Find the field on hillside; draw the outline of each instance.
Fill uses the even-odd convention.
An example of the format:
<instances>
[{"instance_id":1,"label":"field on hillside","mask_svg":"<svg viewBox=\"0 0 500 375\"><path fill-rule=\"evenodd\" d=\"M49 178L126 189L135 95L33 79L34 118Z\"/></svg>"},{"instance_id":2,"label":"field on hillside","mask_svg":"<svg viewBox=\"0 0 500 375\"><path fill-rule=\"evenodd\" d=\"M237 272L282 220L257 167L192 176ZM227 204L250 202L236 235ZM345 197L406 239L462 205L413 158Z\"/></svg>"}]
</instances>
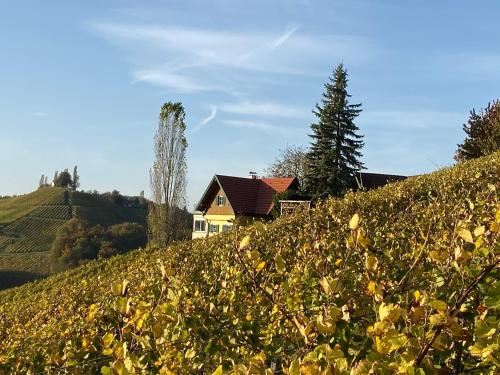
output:
<instances>
[{"instance_id":1,"label":"field on hillside","mask_svg":"<svg viewBox=\"0 0 500 375\"><path fill-rule=\"evenodd\" d=\"M32 193L15 197L2 199L0 201L0 225L3 224L3 225L11 223L20 218L28 214L39 207L46 204L51 205L57 205L64 204L64 197L63 193L64 189L60 188L51 188L49 189L40 189Z\"/></svg>"},{"instance_id":2,"label":"field on hillside","mask_svg":"<svg viewBox=\"0 0 500 375\"><path fill-rule=\"evenodd\" d=\"M63 188L51 187L41 189L29 194L0 200L0 289L23 283L49 274L48 252L58 230L70 219L74 217L84 219L93 225L98 224L106 226L127 221L145 224L146 218L146 210L139 208L132 208L120 207L99 196L80 192L76 192Z\"/></svg>"},{"instance_id":3,"label":"field on hillside","mask_svg":"<svg viewBox=\"0 0 500 375\"><path fill-rule=\"evenodd\" d=\"M0 293L0 368L6 373L82 373L123 374L146 373L177 374L181 373L236 374L420 374L471 373L494 374L500 363L499 340L500 298L498 231L500 227L499 188L500 152L490 156L364 193L349 194L344 200L329 200L309 211L294 214L268 225L258 224L206 239L180 243L165 249L147 249L88 264L34 283Z\"/></svg>"}]
</instances>

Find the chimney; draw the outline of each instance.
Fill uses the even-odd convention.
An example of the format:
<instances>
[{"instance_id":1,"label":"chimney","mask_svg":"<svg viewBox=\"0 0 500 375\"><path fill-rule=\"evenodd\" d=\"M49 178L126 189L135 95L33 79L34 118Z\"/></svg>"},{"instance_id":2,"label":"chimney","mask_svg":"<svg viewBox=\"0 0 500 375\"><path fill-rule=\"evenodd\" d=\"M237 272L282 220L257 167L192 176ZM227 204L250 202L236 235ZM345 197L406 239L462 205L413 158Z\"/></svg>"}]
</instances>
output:
<instances>
[{"instance_id":1,"label":"chimney","mask_svg":"<svg viewBox=\"0 0 500 375\"><path fill-rule=\"evenodd\" d=\"M258 176L256 172L252 171L251 172L250 170L249 175L248 177L252 179L258 179Z\"/></svg>"}]
</instances>

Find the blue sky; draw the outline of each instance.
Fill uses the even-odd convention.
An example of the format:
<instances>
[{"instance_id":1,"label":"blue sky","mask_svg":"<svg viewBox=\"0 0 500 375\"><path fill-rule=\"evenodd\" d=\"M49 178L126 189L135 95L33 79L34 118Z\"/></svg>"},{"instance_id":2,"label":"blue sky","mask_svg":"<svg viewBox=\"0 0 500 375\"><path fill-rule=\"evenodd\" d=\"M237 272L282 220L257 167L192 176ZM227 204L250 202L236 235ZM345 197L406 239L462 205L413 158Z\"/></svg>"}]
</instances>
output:
<instances>
[{"instance_id":1,"label":"blue sky","mask_svg":"<svg viewBox=\"0 0 500 375\"><path fill-rule=\"evenodd\" d=\"M320 100L324 84L336 64L343 61L349 73L352 102L362 102L364 110L357 121L366 142L363 159L369 171L402 174L419 174L452 164L455 145L463 140L462 125L472 107L479 108L500 96L500 40L498 36L499 1L320 1L105 1L86 2L34 1L0 1L0 195L25 193L36 188L38 176L78 164L83 189L113 190L136 195L148 188L148 171L153 161L152 145L160 105L166 101L182 101L187 112L188 162L188 208L196 203L213 173L246 176L249 170L260 172L278 156L278 150L288 144L307 146L312 107Z\"/></svg>"}]
</instances>

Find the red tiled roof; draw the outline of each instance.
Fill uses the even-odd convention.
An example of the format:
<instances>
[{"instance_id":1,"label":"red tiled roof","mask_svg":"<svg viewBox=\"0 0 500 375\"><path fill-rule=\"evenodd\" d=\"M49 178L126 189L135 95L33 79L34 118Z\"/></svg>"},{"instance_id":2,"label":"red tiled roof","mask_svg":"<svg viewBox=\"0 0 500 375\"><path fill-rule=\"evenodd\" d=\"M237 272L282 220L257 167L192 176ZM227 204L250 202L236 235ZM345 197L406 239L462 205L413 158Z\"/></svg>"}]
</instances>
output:
<instances>
[{"instance_id":1,"label":"red tiled roof","mask_svg":"<svg viewBox=\"0 0 500 375\"><path fill-rule=\"evenodd\" d=\"M228 176L216 175L204 194L197 207L197 210L203 211L208 208L213 199L218 184L222 188L231 206L236 214L251 215L268 215L271 211L273 207L273 196L288 189L296 180L295 178L268 178L256 179Z\"/></svg>"},{"instance_id":2,"label":"red tiled roof","mask_svg":"<svg viewBox=\"0 0 500 375\"><path fill-rule=\"evenodd\" d=\"M261 182L257 199L256 208L256 212L263 215L266 215L270 213L273 207L273 197L276 193L280 193L285 191L291 186L295 179L293 178L263 178L257 181Z\"/></svg>"}]
</instances>

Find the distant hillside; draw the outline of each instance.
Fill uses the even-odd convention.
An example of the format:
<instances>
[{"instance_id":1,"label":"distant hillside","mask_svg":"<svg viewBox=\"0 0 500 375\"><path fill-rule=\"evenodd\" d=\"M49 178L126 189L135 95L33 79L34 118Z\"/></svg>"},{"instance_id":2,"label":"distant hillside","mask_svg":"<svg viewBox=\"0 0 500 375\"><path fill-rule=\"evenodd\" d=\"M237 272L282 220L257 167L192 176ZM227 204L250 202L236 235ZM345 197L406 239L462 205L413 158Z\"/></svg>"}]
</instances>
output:
<instances>
[{"instance_id":1,"label":"distant hillside","mask_svg":"<svg viewBox=\"0 0 500 375\"><path fill-rule=\"evenodd\" d=\"M498 370L500 354L498 340L500 305L499 254L500 211L499 190L500 152L428 175L419 176L372 191L350 194L343 200L329 199L310 211L296 213L266 226L257 224L209 238L175 244L166 249L147 249L88 263L78 268L0 293L0 372L8 373L197 374L440 374L463 373L493 374Z\"/></svg>"},{"instance_id":2,"label":"distant hillside","mask_svg":"<svg viewBox=\"0 0 500 375\"><path fill-rule=\"evenodd\" d=\"M67 189L55 187L46 187L29 194L0 200L0 289L8 287L49 274L48 252L54 239L57 230L71 218L79 218L85 220L92 225L100 224L106 226L126 222L146 223L146 212L144 208L123 207L115 204L100 195L77 192Z\"/></svg>"}]
</instances>

